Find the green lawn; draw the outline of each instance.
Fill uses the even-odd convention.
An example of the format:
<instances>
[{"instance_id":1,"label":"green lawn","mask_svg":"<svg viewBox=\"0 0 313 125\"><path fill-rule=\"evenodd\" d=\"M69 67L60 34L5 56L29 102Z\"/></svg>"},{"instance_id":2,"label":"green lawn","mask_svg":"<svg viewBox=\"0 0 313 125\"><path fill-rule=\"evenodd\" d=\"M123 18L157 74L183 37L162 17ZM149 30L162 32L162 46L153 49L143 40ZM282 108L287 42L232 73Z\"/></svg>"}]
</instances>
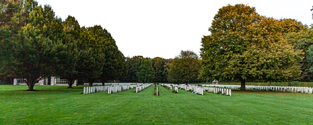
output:
<instances>
[{"instance_id":1,"label":"green lawn","mask_svg":"<svg viewBox=\"0 0 313 125\"><path fill-rule=\"evenodd\" d=\"M180 90L178 93L172 93L171 91L159 86L160 96L154 96L154 87L153 85L139 93L134 93L134 89L125 91L119 93L108 95L107 92L102 92L85 95L82 94L82 87L76 87L72 90L65 87L47 86L35 86L36 92L25 91L28 86L22 86L0 85L0 124L49 124L47 125L55 124L59 125L70 124L189 124L256 124L313 124L313 95L297 93L267 92L232 92L232 97L215 94L205 92L203 96Z\"/></svg>"}]
</instances>

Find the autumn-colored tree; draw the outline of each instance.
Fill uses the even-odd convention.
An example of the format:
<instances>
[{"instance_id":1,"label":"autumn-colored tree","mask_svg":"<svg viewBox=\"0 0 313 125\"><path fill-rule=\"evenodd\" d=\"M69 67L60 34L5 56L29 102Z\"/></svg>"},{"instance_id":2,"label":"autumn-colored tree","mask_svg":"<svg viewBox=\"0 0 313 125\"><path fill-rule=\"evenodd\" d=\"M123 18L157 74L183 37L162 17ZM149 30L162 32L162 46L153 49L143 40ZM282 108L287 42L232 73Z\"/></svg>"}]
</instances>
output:
<instances>
[{"instance_id":1,"label":"autumn-colored tree","mask_svg":"<svg viewBox=\"0 0 313 125\"><path fill-rule=\"evenodd\" d=\"M201 53L203 70L202 71L202 76L206 78L224 80L237 80L241 81L241 90L245 90L245 82L251 80L280 81L292 79L301 73L298 63L301 59L301 51L294 51L292 45L287 42L282 36L283 27L282 27L280 22L271 18L263 17L257 14L255 8L241 4L237 4L233 6L229 5L225 6L219 9L218 13L215 16L212 25L209 29L212 35L206 36L202 39L202 44Z\"/></svg>"},{"instance_id":2,"label":"autumn-colored tree","mask_svg":"<svg viewBox=\"0 0 313 125\"><path fill-rule=\"evenodd\" d=\"M304 25L300 22L294 19L280 19L279 21L282 28L282 32L284 36L285 34L289 33L294 32L299 32L308 28L306 25Z\"/></svg>"},{"instance_id":3,"label":"autumn-colored tree","mask_svg":"<svg viewBox=\"0 0 313 125\"><path fill-rule=\"evenodd\" d=\"M168 79L169 82L183 82L188 84L192 81L196 81L199 75L199 73L201 66L200 64L198 55L192 51L188 51L188 50L186 51L181 51L180 55L175 57L173 61L169 64Z\"/></svg>"}]
</instances>

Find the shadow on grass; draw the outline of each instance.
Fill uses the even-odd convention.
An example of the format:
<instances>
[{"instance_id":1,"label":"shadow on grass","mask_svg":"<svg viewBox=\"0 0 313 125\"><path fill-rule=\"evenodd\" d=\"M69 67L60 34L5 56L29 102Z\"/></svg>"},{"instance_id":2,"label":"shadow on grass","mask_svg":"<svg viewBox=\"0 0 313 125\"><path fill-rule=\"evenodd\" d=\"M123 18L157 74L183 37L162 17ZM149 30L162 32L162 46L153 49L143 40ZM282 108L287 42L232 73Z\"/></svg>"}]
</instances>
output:
<instances>
[{"instance_id":1,"label":"shadow on grass","mask_svg":"<svg viewBox=\"0 0 313 125\"><path fill-rule=\"evenodd\" d=\"M0 93L5 93L15 95L32 94L46 94L50 95L57 93L70 93L68 94L75 92L73 93L79 94L83 92L83 87L75 87L71 89L68 89L67 86L52 86L54 87L48 86L36 86L34 87L34 91L28 91L28 87L26 86L15 86L10 88L15 88L17 89L12 89L8 88L11 86L9 86L2 88L0 91Z\"/></svg>"}]
</instances>

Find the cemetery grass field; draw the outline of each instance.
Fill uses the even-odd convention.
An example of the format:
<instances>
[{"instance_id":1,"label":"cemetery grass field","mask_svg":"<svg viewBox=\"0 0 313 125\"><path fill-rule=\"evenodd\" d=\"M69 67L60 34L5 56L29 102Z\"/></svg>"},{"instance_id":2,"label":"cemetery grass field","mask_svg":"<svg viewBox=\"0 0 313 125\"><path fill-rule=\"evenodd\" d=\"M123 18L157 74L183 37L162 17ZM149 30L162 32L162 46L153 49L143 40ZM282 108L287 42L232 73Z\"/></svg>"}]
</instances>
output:
<instances>
[{"instance_id":1,"label":"cemetery grass field","mask_svg":"<svg viewBox=\"0 0 313 125\"><path fill-rule=\"evenodd\" d=\"M82 93L82 87L74 87L74 89L69 89L65 86L35 86L36 91L25 91L27 86L0 85L0 124L58 124L56 125L65 124L313 124L313 95L309 94L273 92L244 92L232 91L232 97L205 92L203 96L180 90L175 94L159 85L159 90L160 96L154 96L154 85L138 93L134 93L134 89L108 95L107 91L84 95Z\"/></svg>"}]
</instances>

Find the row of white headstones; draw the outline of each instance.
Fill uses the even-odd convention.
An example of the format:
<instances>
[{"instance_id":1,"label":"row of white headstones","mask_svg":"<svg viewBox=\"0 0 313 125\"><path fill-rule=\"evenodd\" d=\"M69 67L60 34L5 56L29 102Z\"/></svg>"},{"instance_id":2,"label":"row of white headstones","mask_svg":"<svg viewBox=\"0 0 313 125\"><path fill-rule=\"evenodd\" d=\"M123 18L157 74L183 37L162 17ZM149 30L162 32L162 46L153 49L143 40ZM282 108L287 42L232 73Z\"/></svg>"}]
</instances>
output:
<instances>
[{"instance_id":1,"label":"row of white headstones","mask_svg":"<svg viewBox=\"0 0 313 125\"><path fill-rule=\"evenodd\" d=\"M163 86L167 86L171 91L173 86L174 88L174 92L175 90L178 94L178 88L183 89L187 91L191 90L196 94L203 95L204 90L205 91L213 93L216 93L224 95L231 96L231 89L226 88L212 87L203 87L196 85L191 85L179 84L181 85L175 84L160 84Z\"/></svg>"},{"instance_id":2,"label":"row of white headstones","mask_svg":"<svg viewBox=\"0 0 313 125\"><path fill-rule=\"evenodd\" d=\"M197 85L191 85L179 84L181 85L175 84L160 84L167 86L171 91L173 87L176 92L178 92L178 88L182 88L186 90L186 91L190 90L194 90L192 91L197 94L203 95L203 91L206 91L214 93L220 93L223 95L227 95L231 96L231 89L238 89L242 87L239 85L218 85L202 84L202 87ZM133 85L129 84L123 85L114 85L114 84L107 86L102 86L84 87L83 95L84 94L94 93L96 92L107 91L108 89L108 94L114 93L134 88L136 87L136 91L135 92L137 93L150 86L153 83L145 84L140 83L142 84L137 84ZM246 89L249 90L254 90L273 91L290 92L305 93L312 94L313 92L313 88L311 87L306 87L286 86L260 86L246 85Z\"/></svg>"},{"instance_id":3,"label":"row of white headstones","mask_svg":"<svg viewBox=\"0 0 313 125\"><path fill-rule=\"evenodd\" d=\"M134 88L136 86L124 85L116 85L112 86L108 86L108 94L116 93L119 92Z\"/></svg>"},{"instance_id":4,"label":"row of white headstones","mask_svg":"<svg viewBox=\"0 0 313 125\"><path fill-rule=\"evenodd\" d=\"M88 94L102 91L107 91L108 87L109 86L94 86L92 87L84 87L83 92L83 94Z\"/></svg>"},{"instance_id":5,"label":"row of white headstones","mask_svg":"<svg viewBox=\"0 0 313 125\"><path fill-rule=\"evenodd\" d=\"M151 83L147 83L149 84L144 84L141 86L136 87L136 91L135 92L137 93L147 88L153 84Z\"/></svg>"},{"instance_id":6,"label":"row of white headstones","mask_svg":"<svg viewBox=\"0 0 313 125\"><path fill-rule=\"evenodd\" d=\"M101 86L96 86L88 87L84 87L83 92L83 94L87 94L99 92L104 91L108 91L108 95L109 94L115 93L127 90L134 88L136 88L136 93L139 91L137 90L141 91L151 85L152 84L138 84L132 85L126 84L128 85L117 85Z\"/></svg>"},{"instance_id":7,"label":"row of white headstones","mask_svg":"<svg viewBox=\"0 0 313 125\"><path fill-rule=\"evenodd\" d=\"M299 93L303 93L312 94L313 92L313 88L311 87L304 87L288 86L259 86L247 85L245 86L246 90L254 90L269 91L273 91L288 92ZM203 85L201 86L217 87L233 89L238 89L242 87L239 85Z\"/></svg>"},{"instance_id":8,"label":"row of white headstones","mask_svg":"<svg viewBox=\"0 0 313 125\"><path fill-rule=\"evenodd\" d=\"M209 87L202 87L206 90L205 91L213 93L219 93L223 95L231 96L231 89L225 88L219 88L213 87L215 88Z\"/></svg>"}]
</instances>

